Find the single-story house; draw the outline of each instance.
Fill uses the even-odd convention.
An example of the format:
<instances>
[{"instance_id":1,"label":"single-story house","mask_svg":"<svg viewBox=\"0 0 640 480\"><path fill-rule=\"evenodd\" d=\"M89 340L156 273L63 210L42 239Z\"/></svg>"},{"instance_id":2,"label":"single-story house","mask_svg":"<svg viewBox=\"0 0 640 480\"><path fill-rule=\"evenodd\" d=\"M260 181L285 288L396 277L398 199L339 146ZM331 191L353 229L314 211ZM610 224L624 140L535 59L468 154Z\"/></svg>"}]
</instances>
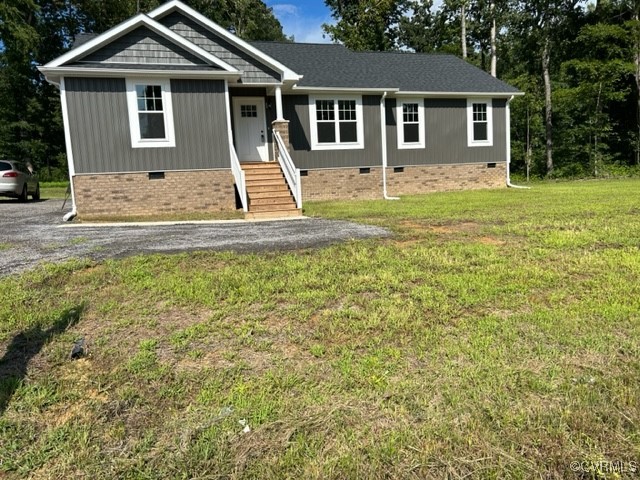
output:
<instances>
[{"instance_id":1,"label":"single-story house","mask_svg":"<svg viewBox=\"0 0 640 480\"><path fill-rule=\"evenodd\" d=\"M84 39L65 54L39 68L49 82L59 85L74 208L79 215L143 215L170 212L214 211L243 209L248 216L299 215L303 200L346 199L370 199L443 190L495 187L507 184L510 153L509 101L521 92L464 61L449 55L430 55L401 52L353 52L341 45L244 41L181 2L172 0L147 14L139 14L99 35Z\"/></svg>"}]
</instances>

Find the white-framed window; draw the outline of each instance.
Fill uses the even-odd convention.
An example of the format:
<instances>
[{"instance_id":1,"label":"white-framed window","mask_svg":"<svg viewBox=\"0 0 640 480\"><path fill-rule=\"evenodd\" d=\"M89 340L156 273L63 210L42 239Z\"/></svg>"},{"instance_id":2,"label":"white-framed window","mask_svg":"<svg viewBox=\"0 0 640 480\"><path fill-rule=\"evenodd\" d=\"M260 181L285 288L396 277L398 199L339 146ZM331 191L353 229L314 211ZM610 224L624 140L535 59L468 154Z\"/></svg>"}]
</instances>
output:
<instances>
[{"instance_id":1,"label":"white-framed window","mask_svg":"<svg viewBox=\"0 0 640 480\"><path fill-rule=\"evenodd\" d=\"M425 137L424 100L418 99L412 99L400 100L399 98L397 106L398 149L416 149L425 147Z\"/></svg>"},{"instance_id":2,"label":"white-framed window","mask_svg":"<svg viewBox=\"0 0 640 480\"><path fill-rule=\"evenodd\" d=\"M468 146L493 146L493 131L492 108L492 103L490 99L467 99L467 116L468 138Z\"/></svg>"},{"instance_id":3,"label":"white-framed window","mask_svg":"<svg viewBox=\"0 0 640 480\"><path fill-rule=\"evenodd\" d=\"M175 147L175 139L170 84L170 80L146 79L127 79L127 98L132 148Z\"/></svg>"},{"instance_id":4,"label":"white-framed window","mask_svg":"<svg viewBox=\"0 0 640 480\"><path fill-rule=\"evenodd\" d=\"M358 96L350 97L322 96L310 97L309 103L311 138L311 150L354 149L364 149L362 98Z\"/></svg>"}]
</instances>

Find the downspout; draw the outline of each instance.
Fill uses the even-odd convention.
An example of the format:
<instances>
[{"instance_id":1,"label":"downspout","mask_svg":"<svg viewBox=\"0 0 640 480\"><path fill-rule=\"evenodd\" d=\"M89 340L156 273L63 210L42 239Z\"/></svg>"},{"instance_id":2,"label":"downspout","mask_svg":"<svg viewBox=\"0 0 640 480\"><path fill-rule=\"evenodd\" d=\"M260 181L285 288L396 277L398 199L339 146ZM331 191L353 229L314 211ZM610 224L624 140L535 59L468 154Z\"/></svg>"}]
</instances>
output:
<instances>
[{"instance_id":1,"label":"downspout","mask_svg":"<svg viewBox=\"0 0 640 480\"><path fill-rule=\"evenodd\" d=\"M77 216L77 211L73 178L75 175L75 166L72 151L68 111L65 82L65 78L61 77L59 85L61 96L61 107L63 119L63 125L65 136L65 140L67 152L67 156L69 171L69 182L72 204L72 210L63 216L63 220L66 222L70 221Z\"/></svg>"},{"instance_id":2,"label":"downspout","mask_svg":"<svg viewBox=\"0 0 640 480\"><path fill-rule=\"evenodd\" d=\"M511 153L511 149L510 120L510 102L513 100L514 96L512 96L507 100L505 109L506 121L505 119L506 125L506 186L510 188L527 189L532 188L527 186L522 186L516 185L511 183L510 174Z\"/></svg>"},{"instance_id":3,"label":"downspout","mask_svg":"<svg viewBox=\"0 0 640 480\"><path fill-rule=\"evenodd\" d=\"M385 105L385 101L387 94L386 90L382 96L380 101L381 129L381 138L382 160L382 168L383 190L383 198L387 200L400 200L400 197L392 197L388 195L387 190L387 180L386 176L387 164L387 147L386 126Z\"/></svg>"}]
</instances>

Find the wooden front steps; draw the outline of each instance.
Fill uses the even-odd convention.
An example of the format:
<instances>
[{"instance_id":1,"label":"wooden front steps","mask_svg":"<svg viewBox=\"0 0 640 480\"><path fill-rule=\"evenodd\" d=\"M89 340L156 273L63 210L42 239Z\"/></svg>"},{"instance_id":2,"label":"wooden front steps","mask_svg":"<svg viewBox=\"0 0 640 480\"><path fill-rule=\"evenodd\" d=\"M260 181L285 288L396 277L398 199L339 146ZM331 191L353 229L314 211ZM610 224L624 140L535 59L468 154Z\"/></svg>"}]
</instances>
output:
<instances>
[{"instance_id":1,"label":"wooden front steps","mask_svg":"<svg viewBox=\"0 0 640 480\"><path fill-rule=\"evenodd\" d=\"M280 165L276 162L242 162L241 166L245 173L246 187L249 206L248 211L245 215L245 219L259 219L301 216L301 209L296 208L296 202L288 186Z\"/></svg>"}]
</instances>

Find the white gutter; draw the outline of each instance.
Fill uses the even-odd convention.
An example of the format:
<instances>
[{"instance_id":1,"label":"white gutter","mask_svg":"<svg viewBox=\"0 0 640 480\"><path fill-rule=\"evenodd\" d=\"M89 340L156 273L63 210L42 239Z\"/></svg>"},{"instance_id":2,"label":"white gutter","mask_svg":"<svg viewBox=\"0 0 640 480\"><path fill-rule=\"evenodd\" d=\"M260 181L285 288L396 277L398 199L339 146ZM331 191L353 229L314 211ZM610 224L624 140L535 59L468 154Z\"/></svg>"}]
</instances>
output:
<instances>
[{"instance_id":1,"label":"white gutter","mask_svg":"<svg viewBox=\"0 0 640 480\"><path fill-rule=\"evenodd\" d=\"M381 97L380 106L381 134L382 163L383 192L384 199L389 200L400 200L400 197L392 197L388 195L387 190L387 180L386 176L387 164L387 145L386 126L385 103L387 92L385 91Z\"/></svg>"},{"instance_id":2,"label":"white gutter","mask_svg":"<svg viewBox=\"0 0 640 480\"><path fill-rule=\"evenodd\" d=\"M506 186L511 188L526 189L532 188L527 186L522 186L516 185L511 183L510 174L511 153L511 149L510 120L510 102L513 100L514 96L511 96L506 103L505 113L506 117L505 122L506 120Z\"/></svg>"},{"instance_id":3,"label":"white gutter","mask_svg":"<svg viewBox=\"0 0 640 480\"><path fill-rule=\"evenodd\" d=\"M351 93L370 94L383 93L392 92L396 93L400 90L396 88L374 88L342 87L324 87L302 86L294 84L291 90L309 93L328 93L326 92L335 93Z\"/></svg>"},{"instance_id":4,"label":"white gutter","mask_svg":"<svg viewBox=\"0 0 640 480\"><path fill-rule=\"evenodd\" d=\"M466 98L473 97L488 98L486 97L495 98L511 98L524 95L524 92L505 93L489 92L466 92L454 91L450 92L442 91L441 92L435 91L399 91L394 94L397 96L420 97L431 98Z\"/></svg>"}]
</instances>

